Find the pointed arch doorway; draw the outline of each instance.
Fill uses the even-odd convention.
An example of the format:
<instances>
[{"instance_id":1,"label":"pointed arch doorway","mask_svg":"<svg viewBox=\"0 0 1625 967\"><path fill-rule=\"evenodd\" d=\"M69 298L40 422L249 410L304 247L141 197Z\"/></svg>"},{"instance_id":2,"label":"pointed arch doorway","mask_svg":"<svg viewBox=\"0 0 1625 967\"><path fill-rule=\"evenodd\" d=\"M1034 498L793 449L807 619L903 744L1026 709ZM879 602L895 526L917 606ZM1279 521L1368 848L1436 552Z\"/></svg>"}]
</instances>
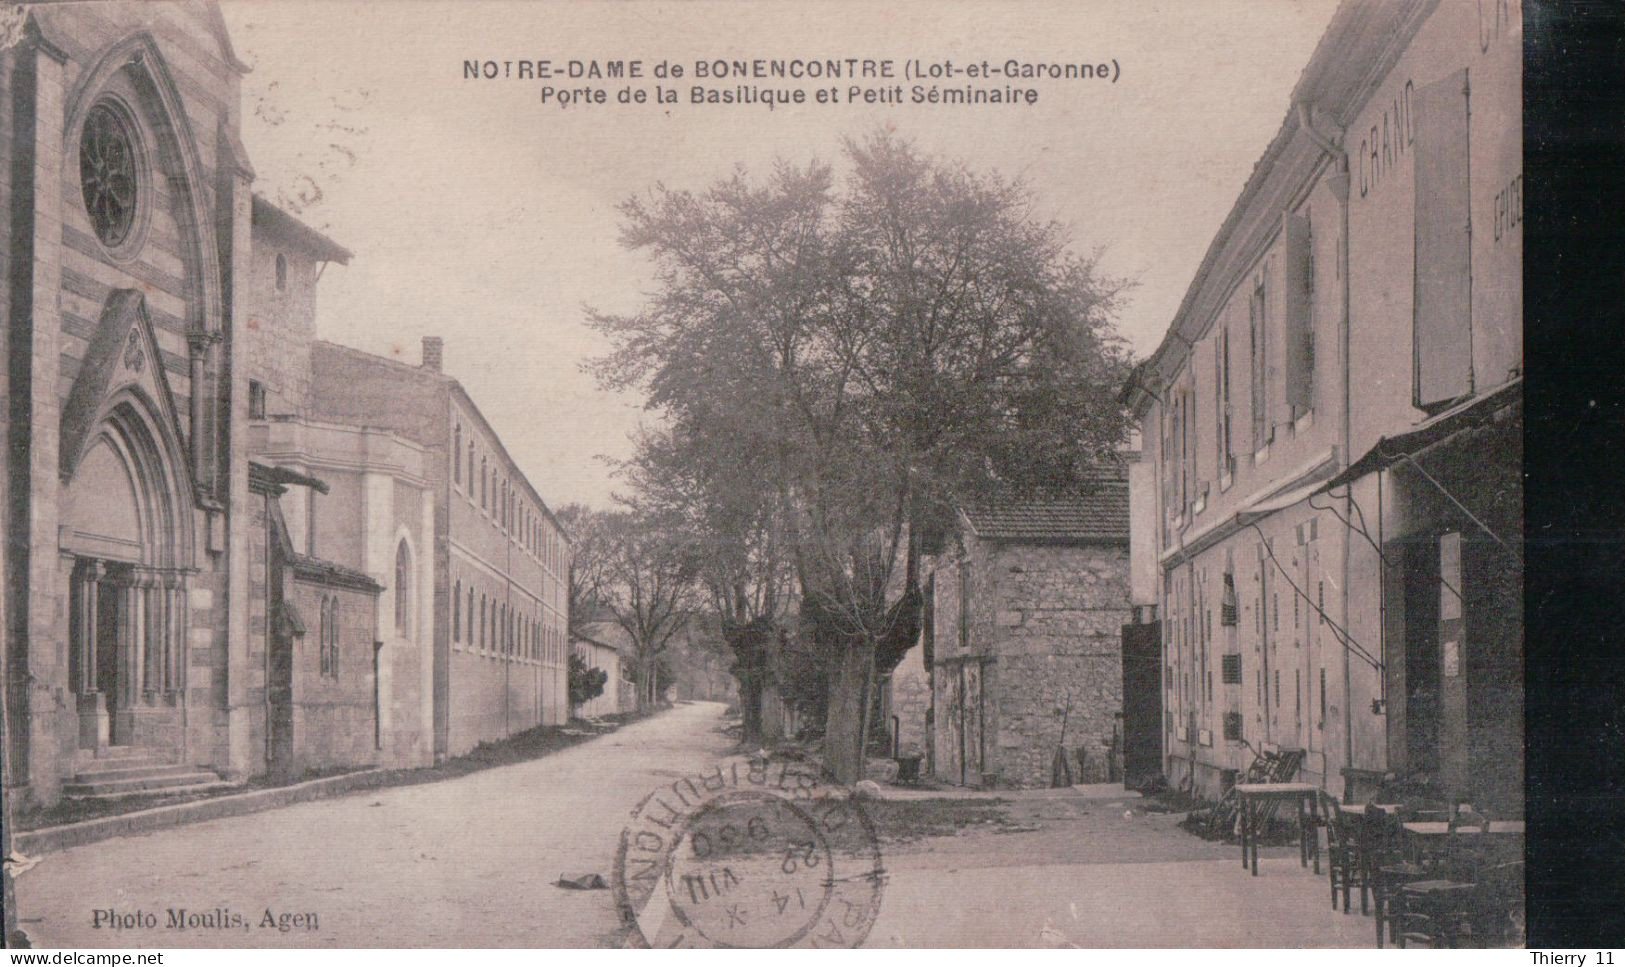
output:
<instances>
[{"instance_id":1,"label":"pointed arch doorway","mask_svg":"<svg viewBox=\"0 0 1625 967\"><path fill-rule=\"evenodd\" d=\"M98 750L111 746L182 746L187 657L187 593L191 574L191 508L188 479L176 439L141 388L127 387L111 395L82 450L66 490L62 550L69 594L69 675L79 714L79 749Z\"/></svg>"}]
</instances>

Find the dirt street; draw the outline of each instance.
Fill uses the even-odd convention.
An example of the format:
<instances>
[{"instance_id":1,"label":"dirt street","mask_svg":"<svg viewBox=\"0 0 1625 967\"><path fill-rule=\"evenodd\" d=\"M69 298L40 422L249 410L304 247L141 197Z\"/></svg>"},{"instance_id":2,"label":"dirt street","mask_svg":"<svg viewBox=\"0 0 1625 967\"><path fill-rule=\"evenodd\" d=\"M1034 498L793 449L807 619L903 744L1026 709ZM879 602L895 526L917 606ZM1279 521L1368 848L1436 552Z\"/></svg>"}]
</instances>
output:
<instances>
[{"instance_id":1,"label":"dirt street","mask_svg":"<svg viewBox=\"0 0 1625 967\"><path fill-rule=\"evenodd\" d=\"M40 946L119 947L315 946L374 947L607 946L622 937L609 890L567 891L552 885L562 875L610 875L617 839L632 806L655 788L710 765L730 749L718 704L688 704L539 760L433 783L369 792L83 846L46 856L18 880L22 925ZM1237 847L1197 839L1176 828L1177 815L1147 812L1138 801L1014 798L871 803L889 881L868 946L1361 946L1371 943L1371 920L1330 911L1325 879L1299 867L1295 848L1268 848L1257 879L1242 872Z\"/></svg>"},{"instance_id":2,"label":"dirt street","mask_svg":"<svg viewBox=\"0 0 1625 967\"><path fill-rule=\"evenodd\" d=\"M391 947L604 946L619 936L610 891L566 891L551 885L559 876L595 872L608 877L619 834L631 807L661 782L701 769L728 749L730 740L718 731L722 705L688 704L543 759L437 783L376 791L102 842L51 854L17 881L22 926L41 946L118 947L318 946ZM132 914L152 926L95 926L98 909L130 923ZM197 927L171 930L167 922L171 908L193 914ZM208 925L235 916L243 917L247 927Z\"/></svg>"}]
</instances>

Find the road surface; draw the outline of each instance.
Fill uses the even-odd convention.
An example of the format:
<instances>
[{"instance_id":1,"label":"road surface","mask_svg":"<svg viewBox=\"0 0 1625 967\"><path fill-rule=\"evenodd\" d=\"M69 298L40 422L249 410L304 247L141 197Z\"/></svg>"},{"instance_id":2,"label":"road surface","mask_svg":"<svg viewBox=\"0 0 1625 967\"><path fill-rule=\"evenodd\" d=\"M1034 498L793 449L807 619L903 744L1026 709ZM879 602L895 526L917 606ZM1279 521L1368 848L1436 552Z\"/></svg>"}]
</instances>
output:
<instances>
[{"instance_id":1,"label":"road surface","mask_svg":"<svg viewBox=\"0 0 1625 967\"><path fill-rule=\"evenodd\" d=\"M22 926L40 947L599 947L619 944L622 936L610 891L566 891L552 885L561 875L611 874L614 851L631 807L658 786L701 771L728 751L719 704L689 704L542 759L429 784L368 792L52 852L17 880ZM1045 802L1021 807L1020 828L964 829L911 841L888 840L883 846L889 882L868 947L1015 946L1369 946L1374 936L1371 918L1331 910L1325 879L1299 867L1295 848L1270 848L1256 878L1241 870L1237 847L1198 840L1175 827L1178 816L1147 814L1132 802ZM171 909L194 927L171 928Z\"/></svg>"},{"instance_id":2,"label":"road surface","mask_svg":"<svg viewBox=\"0 0 1625 967\"><path fill-rule=\"evenodd\" d=\"M17 880L21 924L37 945L56 947L534 947L590 947L614 944L620 933L610 891L566 891L552 885L561 875L610 874L617 841L630 809L656 786L705 767L726 752L731 741L720 732L722 705L688 704L547 757L434 783L372 791L81 846L49 855ZM172 928L170 910L178 910L188 927Z\"/></svg>"}]
</instances>

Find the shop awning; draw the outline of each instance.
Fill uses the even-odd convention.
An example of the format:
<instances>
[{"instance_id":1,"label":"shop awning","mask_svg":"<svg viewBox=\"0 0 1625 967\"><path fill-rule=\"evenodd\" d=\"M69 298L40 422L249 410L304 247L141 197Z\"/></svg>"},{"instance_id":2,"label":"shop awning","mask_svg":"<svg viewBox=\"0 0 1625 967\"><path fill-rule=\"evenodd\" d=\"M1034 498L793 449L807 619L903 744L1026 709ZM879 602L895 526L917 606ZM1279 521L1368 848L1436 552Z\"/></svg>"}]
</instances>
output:
<instances>
[{"instance_id":1,"label":"shop awning","mask_svg":"<svg viewBox=\"0 0 1625 967\"><path fill-rule=\"evenodd\" d=\"M1245 526L1251 522L1292 506L1323 490L1328 485L1318 481L1303 484L1242 509L1237 514L1238 523Z\"/></svg>"},{"instance_id":2,"label":"shop awning","mask_svg":"<svg viewBox=\"0 0 1625 967\"><path fill-rule=\"evenodd\" d=\"M1161 563L1197 554L1262 519L1307 499L1324 488L1324 479L1336 466L1334 450L1328 450L1288 477L1282 488L1252 499L1234 512L1213 522L1161 555Z\"/></svg>"},{"instance_id":3,"label":"shop awning","mask_svg":"<svg viewBox=\"0 0 1625 967\"><path fill-rule=\"evenodd\" d=\"M1313 492L1321 492L1345 485L1367 475L1387 468L1407 457L1415 455L1464 431L1483 424L1505 408L1521 401L1522 377L1518 376L1488 392L1458 404L1424 421L1411 430L1389 437L1380 438L1372 448L1341 472L1315 488Z\"/></svg>"}]
</instances>

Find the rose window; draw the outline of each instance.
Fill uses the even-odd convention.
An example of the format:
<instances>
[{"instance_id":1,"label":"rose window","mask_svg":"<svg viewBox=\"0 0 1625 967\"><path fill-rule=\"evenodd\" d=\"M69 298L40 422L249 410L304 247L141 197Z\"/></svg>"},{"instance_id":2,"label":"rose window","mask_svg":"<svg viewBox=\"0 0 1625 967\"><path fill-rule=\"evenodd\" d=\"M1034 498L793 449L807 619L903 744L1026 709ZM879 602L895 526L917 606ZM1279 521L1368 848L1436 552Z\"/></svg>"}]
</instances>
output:
<instances>
[{"instance_id":1,"label":"rose window","mask_svg":"<svg viewBox=\"0 0 1625 967\"><path fill-rule=\"evenodd\" d=\"M134 145L129 129L117 112L103 103L92 108L85 123L80 150L80 175L84 202L98 237L108 247L117 247L129 237L136 210L137 174Z\"/></svg>"}]
</instances>

